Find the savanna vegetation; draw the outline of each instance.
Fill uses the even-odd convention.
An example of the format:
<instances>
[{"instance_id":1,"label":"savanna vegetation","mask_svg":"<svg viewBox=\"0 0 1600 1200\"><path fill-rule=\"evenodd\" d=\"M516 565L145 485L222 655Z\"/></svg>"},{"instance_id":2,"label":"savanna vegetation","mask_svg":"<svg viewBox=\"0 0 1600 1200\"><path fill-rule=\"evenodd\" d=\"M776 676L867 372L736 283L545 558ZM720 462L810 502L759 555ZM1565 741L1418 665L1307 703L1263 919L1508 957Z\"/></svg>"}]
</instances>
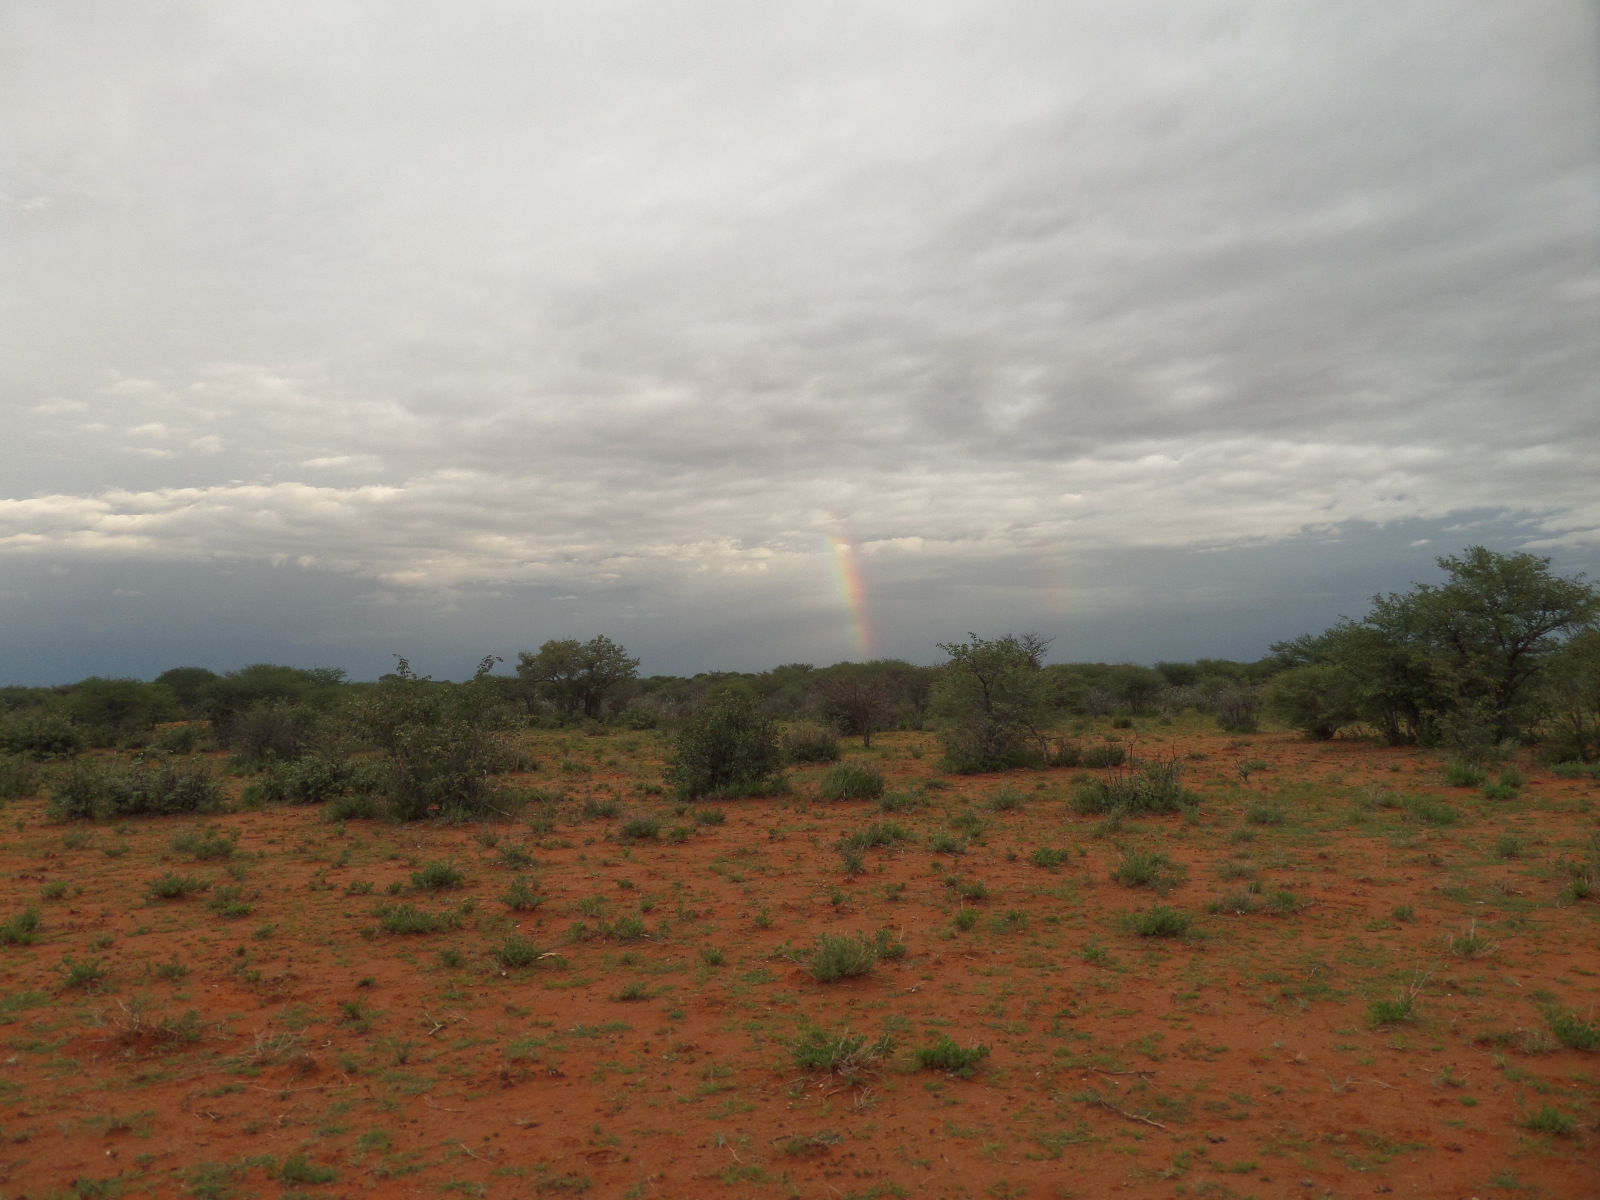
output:
<instances>
[{"instance_id":1,"label":"savanna vegetation","mask_svg":"<svg viewBox=\"0 0 1600 1200\"><path fill-rule=\"evenodd\" d=\"M610 638L554 640L454 683L418 676L404 658L378 682L273 664L0 691L0 1029L9 1057L0 1081L0 1187L6 1195L340 1195L395 1188L483 1195L757 1196L1338 1195L1403 1188L1413 1195L1582 1194L1596 1181L1600 968L1600 595L1536 557L1475 549L1439 561L1445 581L1374 599L1367 615L1274 647L1257 662L1049 663L1050 642L1025 633L947 642L937 667L890 661L654 678Z\"/></svg>"}]
</instances>

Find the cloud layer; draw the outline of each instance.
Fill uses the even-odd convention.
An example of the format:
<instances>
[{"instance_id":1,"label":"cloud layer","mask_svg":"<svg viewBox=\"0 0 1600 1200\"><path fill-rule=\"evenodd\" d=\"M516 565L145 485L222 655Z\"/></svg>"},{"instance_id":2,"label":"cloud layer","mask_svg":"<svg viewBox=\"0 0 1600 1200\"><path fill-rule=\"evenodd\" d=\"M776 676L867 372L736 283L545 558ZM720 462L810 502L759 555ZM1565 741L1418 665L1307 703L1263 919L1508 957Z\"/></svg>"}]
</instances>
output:
<instances>
[{"instance_id":1,"label":"cloud layer","mask_svg":"<svg viewBox=\"0 0 1600 1200\"><path fill-rule=\"evenodd\" d=\"M1210 548L1275 543L1313 531L1493 509L1520 515L1532 545L1600 545L1590 448L1600 434L1594 29L1582 3L1303 3L592 5L164 4L12 6L3 15L0 99L17 118L0 131L4 445L0 555L41 561L288 562L416 592L505 585L652 586L722 572L731 609L752 573L812 573L828 535L850 538L885 578L923 579L931 602L972 563L1133 547Z\"/></svg>"}]
</instances>

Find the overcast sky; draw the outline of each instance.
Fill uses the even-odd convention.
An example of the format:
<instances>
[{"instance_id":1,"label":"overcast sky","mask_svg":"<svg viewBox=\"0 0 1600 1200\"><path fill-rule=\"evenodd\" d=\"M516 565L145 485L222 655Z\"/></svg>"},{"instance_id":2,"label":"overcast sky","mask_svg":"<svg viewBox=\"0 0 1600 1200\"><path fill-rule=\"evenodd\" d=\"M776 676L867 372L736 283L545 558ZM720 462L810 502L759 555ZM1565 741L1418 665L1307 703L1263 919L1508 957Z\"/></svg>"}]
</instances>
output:
<instances>
[{"instance_id":1,"label":"overcast sky","mask_svg":"<svg viewBox=\"0 0 1600 1200\"><path fill-rule=\"evenodd\" d=\"M395 651L446 677L554 636L609 633L667 672L894 654L932 662L937 641L1022 627L1057 636L1056 658L1253 657L1388 588L1436 577L1431 558L1475 542L1551 554L1565 571L1600 560L1600 94L1595 7L1579 0L875 2L404 3L60 1L0 7L0 683L273 659L378 673Z\"/></svg>"}]
</instances>

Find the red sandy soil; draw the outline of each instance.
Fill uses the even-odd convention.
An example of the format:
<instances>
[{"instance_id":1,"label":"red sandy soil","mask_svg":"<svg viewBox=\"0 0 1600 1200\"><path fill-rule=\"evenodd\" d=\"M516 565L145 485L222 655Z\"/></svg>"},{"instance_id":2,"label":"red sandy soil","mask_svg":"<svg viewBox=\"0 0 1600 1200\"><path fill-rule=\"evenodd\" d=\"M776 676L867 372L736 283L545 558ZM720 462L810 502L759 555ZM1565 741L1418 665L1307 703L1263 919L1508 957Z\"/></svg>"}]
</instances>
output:
<instances>
[{"instance_id":1,"label":"red sandy soil","mask_svg":"<svg viewBox=\"0 0 1600 1200\"><path fill-rule=\"evenodd\" d=\"M42 799L12 801L0 815L0 921L33 904L42 914L37 943L0 947L0 1197L167 1195L743 1197L1600 1197L1600 1056L1550 1037L1550 1011L1595 1021L1600 993L1600 903L1562 896L1593 832L1595 786L1524 765L1530 782L1513 801L1442 785L1438 754L1274 733L1236 739L1197 726L1141 724L1140 751L1180 756L1204 801L1197 820L1155 816L1110 831L1070 806L1072 770L942 778L931 734L894 734L850 758L875 763L901 791L933 782L924 807L886 816L873 803L820 803L816 768L796 773L790 796L718 803L726 823L702 824L658 794L661 742L651 734L531 739L543 768L517 781L564 797L496 827L336 824L309 807L71 827L44 822ZM796 1068L790 1042L809 1026L894 1037L895 1049L854 1078ZM854 979L818 983L807 964L819 934L889 929L907 952ZM1164 852L1188 874L1165 898L1109 877L1127 849ZM621 844L618 818L582 818L583 799L611 797L628 813L655 812L684 839ZM943 1035L992 1050L969 1079L915 1066L914 1051ZM459 928L422 936L381 933L374 911L384 901L459 915ZM866 871L847 877L835 841L878 820L898 821L914 839L865 851ZM1190 938L1140 937L1118 918L1165 902L1195 918ZM1253 880L1293 892L1292 913L1206 912ZM964 856L931 854L927 841L969 804L988 824ZM239 835L231 858L196 862L170 844L175 833L210 827ZM171 871L211 882L211 890L173 901L147 898L145 883ZM464 888L414 893L412 871L441 859L465 871ZM551 957L506 970L488 952L513 930ZM1415 993L1413 1020L1375 1026L1370 1002ZM1423 794L1446 802L1460 820L1432 825L1396 802ZM499 900L520 873L546 898L537 911L512 911ZM970 929L958 928L954 880L986 885ZM627 914L643 917L645 936L625 941L601 929ZM100 982L68 987L66 960L102 966ZM251 910L228 917L207 904L226 886ZM1039 846L1069 852L1056 871L1029 863ZM1006 784L1026 798L1013 812L987 806ZM502 866L504 847L521 846L533 865ZM1552 1133L1528 1125L1544 1109L1558 1114Z\"/></svg>"}]
</instances>

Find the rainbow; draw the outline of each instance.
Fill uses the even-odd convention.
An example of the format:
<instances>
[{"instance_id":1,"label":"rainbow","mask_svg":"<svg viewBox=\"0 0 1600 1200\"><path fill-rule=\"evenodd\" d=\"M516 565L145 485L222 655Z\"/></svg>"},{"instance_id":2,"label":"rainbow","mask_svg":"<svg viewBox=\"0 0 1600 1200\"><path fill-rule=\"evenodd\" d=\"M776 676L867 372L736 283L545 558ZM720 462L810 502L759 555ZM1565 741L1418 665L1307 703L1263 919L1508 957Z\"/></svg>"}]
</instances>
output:
<instances>
[{"instance_id":1,"label":"rainbow","mask_svg":"<svg viewBox=\"0 0 1600 1200\"><path fill-rule=\"evenodd\" d=\"M864 591L859 564L850 543L836 536L830 536L829 540L841 596L851 617L857 646L864 659L872 658L873 637L864 597Z\"/></svg>"}]
</instances>

